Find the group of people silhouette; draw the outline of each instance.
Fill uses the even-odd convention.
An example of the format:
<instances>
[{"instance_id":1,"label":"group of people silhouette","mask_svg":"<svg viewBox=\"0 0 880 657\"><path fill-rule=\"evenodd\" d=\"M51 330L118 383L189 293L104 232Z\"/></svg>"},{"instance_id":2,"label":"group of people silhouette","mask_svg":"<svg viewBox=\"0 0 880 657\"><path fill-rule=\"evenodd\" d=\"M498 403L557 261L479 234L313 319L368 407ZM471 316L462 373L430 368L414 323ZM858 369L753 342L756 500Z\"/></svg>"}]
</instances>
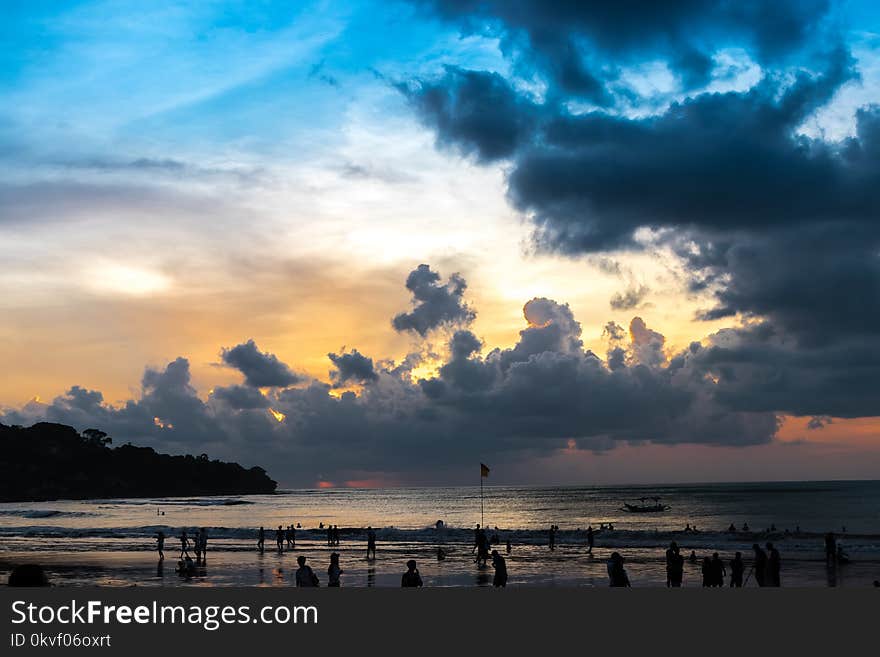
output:
<instances>
[{"instance_id":1,"label":"group of people silhouette","mask_svg":"<svg viewBox=\"0 0 880 657\"><path fill-rule=\"evenodd\" d=\"M781 587L781 559L779 551L772 543L768 542L763 549L758 543L753 545L754 559L752 566L744 581L745 564L741 552L737 551L732 559L725 565L718 552L703 557L701 567L702 587L725 587L725 579L729 573L729 586L735 588L743 587L747 583L752 572L759 587ZM685 560L676 541L672 541L666 552L666 587L682 587ZM695 564L700 560L692 549L689 559L690 563Z\"/></svg>"},{"instance_id":2,"label":"group of people silhouette","mask_svg":"<svg viewBox=\"0 0 880 657\"><path fill-rule=\"evenodd\" d=\"M182 529L179 539L181 549L176 570L180 575L189 576L197 573L199 567L205 567L207 560L208 533L203 526L190 537L186 529ZM164 551L166 535L163 530L159 530L156 535L157 547L159 558L159 568L161 568L165 558ZM195 554L195 561L190 555L190 546Z\"/></svg>"},{"instance_id":3,"label":"group of people silhouette","mask_svg":"<svg viewBox=\"0 0 880 657\"><path fill-rule=\"evenodd\" d=\"M727 562L717 552L699 557L694 549L686 560L677 542L673 540L665 552L666 586L677 588L683 585L686 561L699 568L703 587L745 587L753 577L758 587L781 587L781 554L772 542L752 545L753 559L748 571L741 552L737 551ZM208 533L204 527L190 533L184 528L179 535L180 549L177 572L184 576L203 574L207 559ZM476 524L472 553L479 568L487 568L490 561L495 573L492 583L497 587L505 587L508 581L507 560L492 546L501 542L497 531L489 538L485 528ZM625 560L620 552L611 552L606 564L610 587L630 587L631 583L624 564ZM828 532L824 538L826 562L830 570L840 564L848 563L849 559L834 533ZM296 531L301 525L278 526L275 535L278 553L296 548ZM304 555L299 555L295 580L297 586L319 586L318 581ZM424 586L415 561L410 560L400 582L403 587ZM327 571L329 587L341 586L340 554L333 551ZM366 531L366 557L369 562L376 559L377 539L376 532L370 525ZM337 525L327 525L327 546L340 546L340 533ZM156 535L160 570L164 559L166 534L160 529ZM586 553L592 557L596 533L591 524L586 531ZM552 552L557 548L558 525L550 524L547 545ZM262 525L257 532L257 548L262 552L265 547L265 529ZM437 560L445 560L447 553L442 540L437 549ZM510 537L506 541L506 554L512 553ZM437 532L445 531L445 523L438 521ZM689 534L698 530L689 524L686 529ZM737 532L736 527L731 523L728 532ZM744 523L741 531L748 532L748 524Z\"/></svg>"}]
</instances>

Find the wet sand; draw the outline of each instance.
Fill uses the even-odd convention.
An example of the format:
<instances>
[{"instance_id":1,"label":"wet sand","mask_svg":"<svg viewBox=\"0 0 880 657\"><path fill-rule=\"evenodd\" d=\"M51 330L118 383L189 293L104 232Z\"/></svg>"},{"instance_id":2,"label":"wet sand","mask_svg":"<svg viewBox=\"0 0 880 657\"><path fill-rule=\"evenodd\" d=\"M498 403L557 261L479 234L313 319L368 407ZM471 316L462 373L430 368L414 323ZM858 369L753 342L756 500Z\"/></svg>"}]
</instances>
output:
<instances>
[{"instance_id":1,"label":"wet sand","mask_svg":"<svg viewBox=\"0 0 880 657\"><path fill-rule=\"evenodd\" d=\"M326 570L331 551L340 552L343 587L398 587L407 559L416 558L426 587L492 586L492 566L481 568L474 563L470 546L463 544L446 545L447 558L438 562L435 546L406 544L379 544L376 559L368 562L365 557L366 545L355 540L334 548L316 542L303 544L279 554L273 544L264 551L219 545L209 551L206 564L194 577L182 577L175 572L179 548L170 540L164 563L159 566L156 553L147 546L141 551L81 551L56 549L0 552L0 577L4 584L12 567L21 563L37 563L43 566L53 584L59 586L292 586L297 556L305 555L324 586L327 580ZM615 549L623 554L633 587L664 587L666 579L664 553L659 548L655 555L643 548L616 548L612 545L598 547L590 557L584 546L562 544L554 552L541 545L516 546L507 558L510 587L604 587L608 585L605 559ZM809 587L869 587L880 575L880 561L858 561L828 569L821 556L808 555L787 559L783 550L782 586ZM684 587L701 587L700 564L685 563ZM750 566L750 553L745 553L747 574ZM733 554L722 552L725 564ZM757 586L752 576L746 586Z\"/></svg>"}]
</instances>

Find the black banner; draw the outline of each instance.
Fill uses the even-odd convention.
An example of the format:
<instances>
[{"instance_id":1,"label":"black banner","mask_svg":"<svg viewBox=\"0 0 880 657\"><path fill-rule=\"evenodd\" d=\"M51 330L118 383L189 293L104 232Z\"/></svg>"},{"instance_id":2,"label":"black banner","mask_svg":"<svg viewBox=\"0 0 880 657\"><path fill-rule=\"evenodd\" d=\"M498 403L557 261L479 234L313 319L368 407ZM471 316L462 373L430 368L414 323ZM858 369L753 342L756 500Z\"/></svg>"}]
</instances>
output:
<instances>
[{"instance_id":1,"label":"black banner","mask_svg":"<svg viewBox=\"0 0 880 657\"><path fill-rule=\"evenodd\" d=\"M31 589L0 588L3 624L2 655L12 655L47 650L85 650L124 654L190 653L255 656L255 652L316 649L335 655L348 650L369 654L415 654L440 650L460 651L470 644L518 655L530 650L557 651L579 646L591 650L673 650L678 654L742 652L761 646L760 655L771 649L837 652L858 645L875 644L878 591L823 589L736 590L484 589L298 589L294 588L150 589L67 588Z\"/></svg>"}]
</instances>

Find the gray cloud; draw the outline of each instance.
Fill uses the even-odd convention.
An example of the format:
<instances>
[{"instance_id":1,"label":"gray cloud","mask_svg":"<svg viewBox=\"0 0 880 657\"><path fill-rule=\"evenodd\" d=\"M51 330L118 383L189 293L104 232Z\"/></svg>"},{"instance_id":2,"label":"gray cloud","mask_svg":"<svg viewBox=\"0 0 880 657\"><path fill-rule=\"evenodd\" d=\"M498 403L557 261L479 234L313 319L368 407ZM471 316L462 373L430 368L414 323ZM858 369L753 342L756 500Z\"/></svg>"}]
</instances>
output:
<instances>
[{"instance_id":1,"label":"gray cloud","mask_svg":"<svg viewBox=\"0 0 880 657\"><path fill-rule=\"evenodd\" d=\"M257 387L285 387L299 382L300 378L290 370L288 366L282 362L273 354L260 351L252 338L246 342L231 348L224 348L221 352L221 358L224 363L239 370L245 377L245 383L250 386Z\"/></svg>"},{"instance_id":2,"label":"gray cloud","mask_svg":"<svg viewBox=\"0 0 880 657\"><path fill-rule=\"evenodd\" d=\"M610 307L615 310L630 310L635 308L642 304L645 298L650 292L649 288L643 285L637 287L633 286L629 287L623 292L615 293L610 300Z\"/></svg>"},{"instance_id":3,"label":"gray cloud","mask_svg":"<svg viewBox=\"0 0 880 657\"><path fill-rule=\"evenodd\" d=\"M356 383L363 384L375 381L379 378L375 370L372 358L366 357L353 348L350 353L329 353L328 357L337 369L329 373L330 379L335 387L341 387L349 383Z\"/></svg>"},{"instance_id":4,"label":"gray cloud","mask_svg":"<svg viewBox=\"0 0 880 657\"><path fill-rule=\"evenodd\" d=\"M437 327L471 323L477 314L462 299L467 286L464 279L457 273L452 274L446 283L441 283L440 275L430 269L429 265L421 264L407 276L406 286L413 296L413 310L408 313L401 313L394 317L392 324L396 331L413 331L424 337L429 332Z\"/></svg>"}]
</instances>

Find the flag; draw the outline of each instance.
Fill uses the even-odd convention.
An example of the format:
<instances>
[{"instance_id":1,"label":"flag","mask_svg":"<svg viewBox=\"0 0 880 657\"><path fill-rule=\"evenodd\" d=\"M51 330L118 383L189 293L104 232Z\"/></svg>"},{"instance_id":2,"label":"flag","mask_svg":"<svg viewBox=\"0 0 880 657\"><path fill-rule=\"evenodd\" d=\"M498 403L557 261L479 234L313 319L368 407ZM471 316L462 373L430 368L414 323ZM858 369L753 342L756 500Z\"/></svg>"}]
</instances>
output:
<instances>
[{"instance_id":1,"label":"flag","mask_svg":"<svg viewBox=\"0 0 880 657\"><path fill-rule=\"evenodd\" d=\"M481 476L484 478L489 476L490 471L489 467L482 463L480 464Z\"/></svg>"}]
</instances>

